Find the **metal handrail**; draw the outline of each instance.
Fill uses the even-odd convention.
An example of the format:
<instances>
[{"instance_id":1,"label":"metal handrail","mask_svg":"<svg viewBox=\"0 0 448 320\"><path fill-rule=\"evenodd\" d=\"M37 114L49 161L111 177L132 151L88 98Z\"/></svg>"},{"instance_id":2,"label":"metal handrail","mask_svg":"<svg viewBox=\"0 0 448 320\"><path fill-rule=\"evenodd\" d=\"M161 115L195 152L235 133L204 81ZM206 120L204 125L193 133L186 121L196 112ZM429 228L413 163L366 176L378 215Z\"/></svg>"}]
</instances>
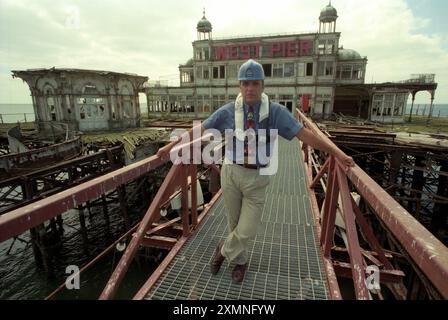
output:
<instances>
[{"instance_id":1,"label":"metal handrail","mask_svg":"<svg viewBox=\"0 0 448 320\"><path fill-rule=\"evenodd\" d=\"M344 189L341 193L344 210L343 210L345 222L349 222L348 228L354 228L356 208L350 199L350 194L346 185L347 177L368 204L372 207L375 214L384 224L439 292L442 297L448 298L448 252L448 248L435 237L425 228L391 196L357 165L347 169L336 159L331 156L329 165L316 175L322 176L324 169L328 175L327 189L324 206L325 217L323 223L323 236L321 245L325 255L328 257L331 237L334 232L333 208L337 203L337 195L342 185ZM316 135L325 140L337 148L335 144L309 119L297 109L298 119ZM363 284L359 281L356 287L357 297L365 297ZM350 244L357 246L353 238L356 233L356 229L348 230ZM360 271L363 267L359 270L354 270L360 266L358 260L356 264L352 264L353 276L356 274L364 276ZM359 258L350 256L356 260ZM356 219L360 222L357 215Z\"/></svg>"},{"instance_id":2,"label":"metal handrail","mask_svg":"<svg viewBox=\"0 0 448 320\"><path fill-rule=\"evenodd\" d=\"M154 222L161 218L160 211L160 207L165 204L172 194L180 187L181 191L182 223L182 240L172 250L178 251L181 245L185 244L185 239L189 237L198 224L197 203L197 192L196 179L197 165L193 164L179 164L172 166L159 189L126 250L112 274L99 298L101 300L105 300L113 298L130 265L143 241L146 234L151 231L151 227ZM189 222L188 189L188 177L191 177L191 227ZM142 297L146 292L152 282L152 279L145 290L141 289L136 297ZM196 139L185 145L194 148ZM220 152L223 144L220 144L219 149L214 151ZM177 148L182 149L182 145L178 145Z\"/></svg>"}]
</instances>

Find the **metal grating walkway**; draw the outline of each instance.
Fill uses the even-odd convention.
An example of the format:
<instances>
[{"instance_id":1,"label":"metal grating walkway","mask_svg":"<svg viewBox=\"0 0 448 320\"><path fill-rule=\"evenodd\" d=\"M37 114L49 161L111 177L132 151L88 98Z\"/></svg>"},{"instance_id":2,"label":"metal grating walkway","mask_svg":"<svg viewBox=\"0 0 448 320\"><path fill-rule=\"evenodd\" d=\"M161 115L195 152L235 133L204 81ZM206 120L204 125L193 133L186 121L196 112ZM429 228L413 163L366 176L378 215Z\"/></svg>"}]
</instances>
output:
<instances>
[{"instance_id":1,"label":"metal grating walkway","mask_svg":"<svg viewBox=\"0 0 448 320\"><path fill-rule=\"evenodd\" d=\"M267 200L262 215L262 221L255 239L250 242L250 255L249 266L242 284L234 284L231 279L232 266L225 261L218 274L214 276L209 272L209 263L217 243L227 235L225 210L222 197L217 201L200 226L180 251L149 293L145 299L223 299L227 300L246 299L328 299L328 289L314 226L301 157L299 150L299 142L295 139L290 142L280 138L279 149L280 157L277 174L273 177L267 191Z\"/></svg>"}]
</instances>

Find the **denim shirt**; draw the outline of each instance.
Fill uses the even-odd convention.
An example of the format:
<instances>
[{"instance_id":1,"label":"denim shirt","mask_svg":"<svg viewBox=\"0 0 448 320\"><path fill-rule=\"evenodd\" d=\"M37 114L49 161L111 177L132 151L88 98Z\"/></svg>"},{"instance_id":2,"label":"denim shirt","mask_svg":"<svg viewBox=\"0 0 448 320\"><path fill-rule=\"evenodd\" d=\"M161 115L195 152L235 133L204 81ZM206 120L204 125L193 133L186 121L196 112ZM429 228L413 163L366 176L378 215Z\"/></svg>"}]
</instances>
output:
<instances>
[{"instance_id":1,"label":"denim shirt","mask_svg":"<svg viewBox=\"0 0 448 320\"><path fill-rule=\"evenodd\" d=\"M290 111L285 107L275 102L270 102L269 118L259 123L259 114L260 104L254 106L255 131L257 136L266 136L270 134L270 138L264 139L258 138L257 149L257 154L256 165L266 165L271 155L272 143L275 143L277 133L282 137L288 140L292 140L296 136L303 126L295 119ZM221 134L225 134L226 130L231 130L233 133L235 129L235 106L234 102L230 102L217 110L202 123L204 129L215 129L221 132ZM226 135L226 158L232 162L243 163L242 143L232 135ZM244 125L247 120L248 106L244 103ZM264 129L271 132L261 131L258 130ZM233 148L228 147L232 144Z\"/></svg>"}]
</instances>

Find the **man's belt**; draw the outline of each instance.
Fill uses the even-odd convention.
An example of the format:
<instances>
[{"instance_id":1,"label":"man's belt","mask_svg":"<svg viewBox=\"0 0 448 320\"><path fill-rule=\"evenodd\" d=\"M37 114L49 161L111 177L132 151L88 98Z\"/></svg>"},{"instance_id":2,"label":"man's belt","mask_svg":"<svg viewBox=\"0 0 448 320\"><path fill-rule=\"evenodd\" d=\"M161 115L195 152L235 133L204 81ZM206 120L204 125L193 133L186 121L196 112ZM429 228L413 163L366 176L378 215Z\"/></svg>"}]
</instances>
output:
<instances>
[{"instance_id":1,"label":"man's belt","mask_svg":"<svg viewBox=\"0 0 448 320\"><path fill-rule=\"evenodd\" d=\"M245 168L252 169L259 169L264 168L268 166L267 164L265 165L248 164L244 163L238 163L232 162L235 164L241 166Z\"/></svg>"}]
</instances>

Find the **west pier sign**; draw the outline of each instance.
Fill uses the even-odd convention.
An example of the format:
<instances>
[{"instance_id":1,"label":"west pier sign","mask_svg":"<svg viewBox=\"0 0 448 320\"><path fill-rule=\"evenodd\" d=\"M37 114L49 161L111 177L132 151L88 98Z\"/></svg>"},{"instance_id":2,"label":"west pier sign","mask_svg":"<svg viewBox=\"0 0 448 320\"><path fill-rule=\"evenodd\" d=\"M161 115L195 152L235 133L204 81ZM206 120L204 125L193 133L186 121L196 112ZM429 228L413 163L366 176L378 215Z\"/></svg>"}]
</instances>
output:
<instances>
[{"instance_id":1,"label":"west pier sign","mask_svg":"<svg viewBox=\"0 0 448 320\"><path fill-rule=\"evenodd\" d=\"M274 58L281 57L287 57L308 56L313 54L313 39L302 39L304 40L284 41L278 41L268 42L254 41L242 43L232 43L213 47L215 60L233 60L268 57Z\"/></svg>"}]
</instances>

